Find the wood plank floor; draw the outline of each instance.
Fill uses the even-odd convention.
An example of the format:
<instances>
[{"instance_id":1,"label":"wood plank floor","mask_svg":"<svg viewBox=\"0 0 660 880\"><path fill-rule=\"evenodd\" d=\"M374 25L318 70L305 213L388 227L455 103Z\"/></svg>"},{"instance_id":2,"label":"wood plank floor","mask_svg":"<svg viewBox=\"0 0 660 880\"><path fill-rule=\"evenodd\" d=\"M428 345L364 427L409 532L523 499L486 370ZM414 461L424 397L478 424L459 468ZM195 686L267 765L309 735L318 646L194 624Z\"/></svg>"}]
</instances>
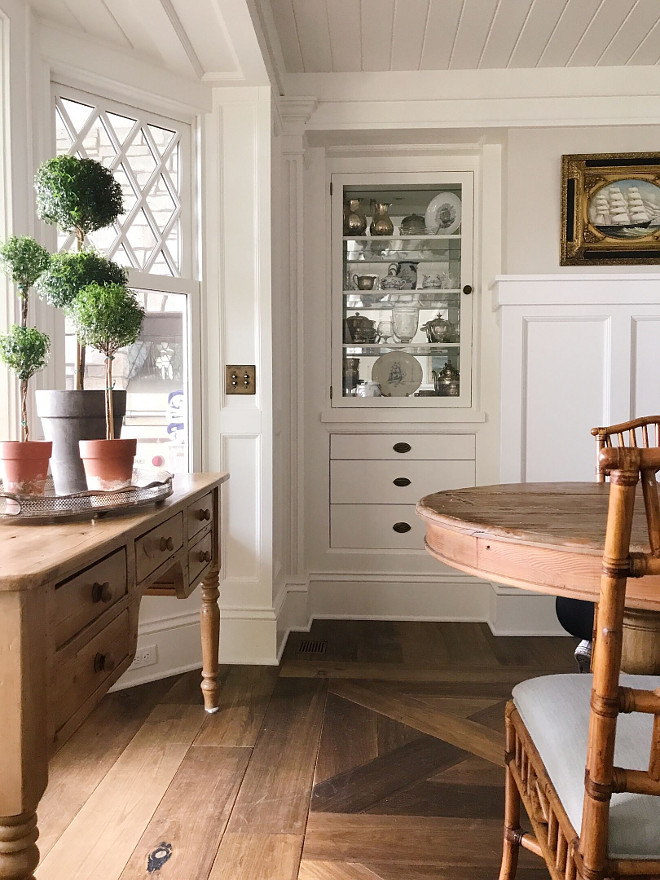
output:
<instances>
[{"instance_id":1,"label":"wood plank floor","mask_svg":"<svg viewBox=\"0 0 660 880\"><path fill-rule=\"evenodd\" d=\"M570 638L496 638L482 624L343 621L316 621L310 633L291 635L280 667L223 667L222 700L217 715L204 714L197 672L109 695L51 762L50 782L39 811L41 861L36 880L387 880L485 880L496 876L500 860L503 799L503 710L513 683L540 674L575 671ZM547 875L542 863L523 851L518 880L543 880Z\"/></svg>"}]
</instances>

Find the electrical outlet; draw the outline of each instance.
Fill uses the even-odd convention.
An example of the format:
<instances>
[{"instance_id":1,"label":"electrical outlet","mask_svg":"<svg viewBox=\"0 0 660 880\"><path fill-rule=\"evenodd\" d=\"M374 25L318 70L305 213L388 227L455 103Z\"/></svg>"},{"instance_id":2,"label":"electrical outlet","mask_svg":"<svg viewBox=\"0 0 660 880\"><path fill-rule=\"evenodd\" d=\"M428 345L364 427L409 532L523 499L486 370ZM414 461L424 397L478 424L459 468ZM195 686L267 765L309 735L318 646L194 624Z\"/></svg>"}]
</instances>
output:
<instances>
[{"instance_id":1,"label":"electrical outlet","mask_svg":"<svg viewBox=\"0 0 660 880\"><path fill-rule=\"evenodd\" d=\"M156 645L146 645L137 649L135 656L131 665L129 671L156 664L158 661L158 650Z\"/></svg>"}]
</instances>

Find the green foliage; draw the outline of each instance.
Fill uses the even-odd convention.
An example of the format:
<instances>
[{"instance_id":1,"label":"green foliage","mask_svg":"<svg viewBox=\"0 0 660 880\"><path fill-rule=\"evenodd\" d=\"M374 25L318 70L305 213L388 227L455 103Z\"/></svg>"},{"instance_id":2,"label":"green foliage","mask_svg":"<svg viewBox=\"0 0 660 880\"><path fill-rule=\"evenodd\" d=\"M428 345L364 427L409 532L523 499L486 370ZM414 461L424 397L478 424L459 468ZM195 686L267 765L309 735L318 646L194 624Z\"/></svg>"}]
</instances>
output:
<instances>
[{"instance_id":1,"label":"green foliage","mask_svg":"<svg viewBox=\"0 0 660 880\"><path fill-rule=\"evenodd\" d=\"M38 217L48 223L57 225L66 232L75 232L81 237L88 233L110 225L120 214L124 213L122 191L120 185L114 178L111 171L95 160L62 155L52 158L41 164L35 177L35 185Z\"/></svg>"},{"instance_id":2,"label":"green foliage","mask_svg":"<svg viewBox=\"0 0 660 880\"><path fill-rule=\"evenodd\" d=\"M136 341L140 332L144 316L144 310L138 302L134 292L119 284L101 285L94 283L87 286L80 291L70 305L69 312L74 321L80 342L101 352L108 358L112 358L117 350Z\"/></svg>"},{"instance_id":3,"label":"green foliage","mask_svg":"<svg viewBox=\"0 0 660 880\"><path fill-rule=\"evenodd\" d=\"M26 297L29 289L37 280L49 265L50 256L47 250L33 238L29 236L12 236L0 246L0 269L18 286L20 295Z\"/></svg>"},{"instance_id":4,"label":"green foliage","mask_svg":"<svg viewBox=\"0 0 660 880\"><path fill-rule=\"evenodd\" d=\"M53 306L66 310L81 289L93 283L102 285L113 284L126 285L128 278L127 272L120 266L93 251L81 251L77 253L60 253L52 256L48 268L39 279L36 289L40 296Z\"/></svg>"},{"instance_id":5,"label":"green foliage","mask_svg":"<svg viewBox=\"0 0 660 880\"><path fill-rule=\"evenodd\" d=\"M50 345L50 341L48 336L35 328L21 326L13 324L7 334L0 335L0 358L11 370L15 372L19 380L26 381L47 364Z\"/></svg>"}]
</instances>

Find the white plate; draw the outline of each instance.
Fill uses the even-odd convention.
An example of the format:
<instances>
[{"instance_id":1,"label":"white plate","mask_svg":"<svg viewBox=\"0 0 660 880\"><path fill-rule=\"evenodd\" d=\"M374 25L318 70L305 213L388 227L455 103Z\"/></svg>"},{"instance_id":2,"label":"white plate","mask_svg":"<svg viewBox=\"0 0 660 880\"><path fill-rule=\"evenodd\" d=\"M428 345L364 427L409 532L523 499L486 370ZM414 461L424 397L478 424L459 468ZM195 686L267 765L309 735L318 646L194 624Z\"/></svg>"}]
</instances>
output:
<instances>
[{"instance_id":1,"label":"white plate","mask_svg":"<svg viewBox=\"0 0 660 880\"><path fill-rule=\"evenodd\" d=\"M431 234L450 235L458 229L461 223L461 202L457 195L451 192L441 192L430 201L425 213L425 221L427 233Z\"/></svg>"},{"instance_id":2,"label":"white plate","mask_svg":"<svg viewBox=\"0 0 660 880\"><path fill-rule=\"evenodd\" d=\"M404 351L391 351L379 357L375 362L372 368L372 380L379 383L382 395L386 397L402 397L410 395L418 389L422 381L423 374L421 366L415 357Z\"/></svg>"}]
</instances>

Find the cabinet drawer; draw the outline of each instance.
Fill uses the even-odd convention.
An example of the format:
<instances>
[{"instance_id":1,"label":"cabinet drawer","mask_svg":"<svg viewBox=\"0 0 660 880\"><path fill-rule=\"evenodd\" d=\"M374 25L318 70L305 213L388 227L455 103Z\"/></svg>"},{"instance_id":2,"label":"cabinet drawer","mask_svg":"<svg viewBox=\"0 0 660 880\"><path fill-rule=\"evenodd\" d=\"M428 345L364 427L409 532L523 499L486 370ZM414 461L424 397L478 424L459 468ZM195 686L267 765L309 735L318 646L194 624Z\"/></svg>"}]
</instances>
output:
<instances>
[{"instance_id":1,"label":"cabinet drawer","mask_svg":"<svg viewBox=\"0 0 660 880\"><path fill-rule=\"evenodd\" d=\"M129 649L129 618L128 611L123 611L97 635L75 652L65 648L56 653L54 661L55 667L54 685L51 693L54 730L57 731L96 690L101 687L120 663L127 658Z\"/></svg>"},{"instance_id":2,"label":"cabinet drawer","mask_svg":"<svg viewBox=\"0 0 660 880\"><path fill-rule=\"evenodd\" d=\"M135 544L137 577L138 583L142 581L183 546L183 513L178 513L159 526L137 539Z\"/></svg>"},{"instance_id":3,"label":"cabinet drawer","mask_svg":"<svg viewBox=\"0 0 660 880\"><path fill-rule=\"evenodd\" d=\"M74 577L57 585L55 593L55 603L54 626L56 648L60 647L81 630L111 607L127 593L127 573L126 550L122 548Z\"/></svg>"},{"instance_id":4,"label":"cabinet drawer","mask_svg":"<svg viewBox=\"0 0 660 880\"><path fill-rule=\"evenodd\" d=\"M335 548L362 549L423 549L425 532L424 522L415 514L415 504L405 505L332 504L330 508L331 516L331 534L330 547ZM396 531L395 525L402 527L407 525L411 528L406 531Z\"/></svg>"},{"instance_id":5,"label":"cabinet drawer","mask_svg":"<svg viewBox=\"0 0 660 880\"><path fill-rule=\"evenodd\" d=\"M331 439L331 459L393 459L397 460L408 459L462 459L467 460L475 458L476 444L474 434L408 434L402 431L401 434L332 434Z\"/></svg>"},{"instance_id":6,"label":"cabinet drawer","mask_svg":"<svg viewBox=\"0 0 660 880\"><path fill-rule=\"evenodd\" d=\"M213 557L213 533L208 533L199 540L194 546L189 548L188 555L189 580L191 588L197 585L203 573L209 566Z\"/></svg>"},{"instance_id":7,"label":"cabinet drawer","mask_svg":"<svg viewBox=\"0 0 660 880\"><path fill-rule=\"evenodd\" d=\"M421 497L432 492L475 485L475 462L470 460L438 461L410 460L393 461L385 460L366 461L336 460L331 462L331 503L402 504L416 503Z\"/></svg>"},{"instance_id":8,"label":"cabinet drawer","mask_svg":"<svg viewBox=\"0 0 660 880\"><path fill-rule=\"evenodd\" d=\"M213 522L213 493L209 493L187 507L186 513L187 523L187 533L189 539L199 532L209 523Z\"/></svg>"}]
</instances>

